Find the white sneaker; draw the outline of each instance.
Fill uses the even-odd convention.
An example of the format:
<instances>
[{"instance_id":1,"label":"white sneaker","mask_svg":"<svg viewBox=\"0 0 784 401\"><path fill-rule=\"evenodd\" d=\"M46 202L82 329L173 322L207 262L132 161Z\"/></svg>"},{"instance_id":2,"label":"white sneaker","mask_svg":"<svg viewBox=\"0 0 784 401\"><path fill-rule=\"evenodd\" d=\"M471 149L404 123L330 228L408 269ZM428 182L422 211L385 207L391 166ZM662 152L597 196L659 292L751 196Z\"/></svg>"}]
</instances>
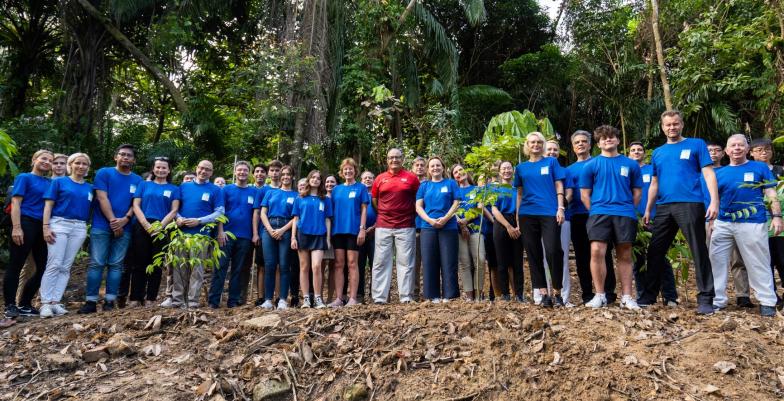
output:
<instances>
[{"instance_id":1,"label":"white sneaker","mask_svg":"<svg viewBox=\"0 0 784 401\"><path fill-rule=\"evenodd\" d=\"M52 304L51 306L52 312L53 310L54 315L58 316L67 314L68 312L63 306L62 304Z\"/></svg>"},{"instance_id":2,"label":"white sneaker","mask_svg":"<svg viewBox=\"0 0 784 401\"><path fill-rule=\"evenodd\" d=\"M315 308L318 309L326 308L326 306L321 296L316 296L315 299Z\"/></svg>"},{"instance_id":3,"label":"white sneaker","mask_svg":"<svg viewBox=\"0 0 784 401\"><path fill-rule=\"evenodd\" d=\"M540 305L542 301L542 294L538 290L534 290L533 295L534 304L536 305Z\"/></svg>"},{"instance_id":4,"label":"white sneaker","mask_svg":"<svg viewBox=\"0 0 784 401\"><path fill-rule=\"evenodd\" d=\"M278 310L284 310L288 309L288 304L285 300L281 299L282 300L279 300L277 307Z\"/></svg>"},{"instance_id":5,"label":"white sneaker","mask_svg":"<svg viewBox=\"0 0 784 401\"><path fill-rule=\"evenodd\" d=\"M622 308L626 308L627 309L636 311L641 309L634 298L632 296L628 295L623 295L620 303Z\"/></svg>"},{"instance_id":6,"label":"white sneaker","mask_svg":"<svg viewBox=\"0 0 784 401\"><path fill-rule=\"evenodd\" d=\"M438 304L441 303L441 299L439 298L434 298L429 301L434 304Z\"/></svg>"},{"instance_id":7,"label":"white sneaker","mask_svg":"<svg viewBox=\"0 0 784 401\"><path fill-rule=\"evenodd\" d=\"M450 301L451 300L447 298L443 298L442 300L441 298L441 303L449 303Z\"/></svg>"},{"instance_id":8,"label":"white sneaker","mask_svg":"<svg viewBox=\"0 0 784 401\"><path fill-rule=\"evenodd\" d=\"M161 302L159 306L165 308L169 308L173 307L172 300L170 297L168 297L162 302Z\"/></svg>"},{"instance_id":9,"label":"white sneaker","mask_svg":"<svg viewBox=\"0 0 784 401\"><path fill-rule=\"evenodd\" d=\"M272 310L274 307L272 300L265 300L265 301L260 307L267 310Z\"/></svg>"},{"instance_id":10,"label":"white sneaker","mask_svg":"<svg viewBox=\"0 0 784 401\"><path fill-rule=\"evenodd\" d=\"M305 309L307 308L311 308L311 301L309 296L304 296L303 299L302 303L300 307L301 308Z\"/></svg>"},{"instance_id":11,"label":"white sneaker","mask_svg":"<svg viewBox=\"0 0 784 401\"><path fill-rule=\"evenodd\" d=\"M586 307L593 308L598 308L605 307L607 304L606 296L603 294L595 294L595 295L592 300L584 304Z\"/></svg>"},{"instance_id":12,"label":"white sneaker","mask_svg":"<svg viewBox=\"0 0 784 401\"><path fill-rule=\"evenodd\" d=\"M47 303L43 303L39 311L39 316L42 318L47 318L52 317L54 316L54 312L52 306L52 304Z\"/></svg>"}]
</instances>

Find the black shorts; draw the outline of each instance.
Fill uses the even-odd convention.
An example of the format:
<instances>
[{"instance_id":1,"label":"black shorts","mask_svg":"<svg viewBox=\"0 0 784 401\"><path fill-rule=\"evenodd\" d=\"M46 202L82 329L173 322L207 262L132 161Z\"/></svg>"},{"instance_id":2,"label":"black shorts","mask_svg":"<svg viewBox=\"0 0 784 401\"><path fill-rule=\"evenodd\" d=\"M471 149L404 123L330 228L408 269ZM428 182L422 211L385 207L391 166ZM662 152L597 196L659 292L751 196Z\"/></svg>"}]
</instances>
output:
<instances>
[{"instance_id":1,"label":"black shorts","mask_svg":"<svg viewBox=\"0 0 784 401\"><path fill-rule=\"evenodd\" d=\"M357 236L350 234L337 234L332 237L332 245L333 249L339 249L351 251L358 251L359 247L357 243Z\"/></svg>"},{"instance_id":2,"label":"black shorts","mask_svg":"<svg viewBox=\"0 0 784 401\"><path fill-rule=\"evenodd\" d=\"M301 232L297 232L297 242L298 250L327 250L327 246L326 235L314 235L304 234L300 231Z\"/></svg>"},{"instance_id":3,"label":"black shorts","mask_svg":"<svg viewBox=\"0 0 784 401\"><path fill-rule=\"evenodd\" d=\"M586 223L586 227L589 241L594 241L613 242L617 244L632 243L635 241L637 232L637 221L629 217L612 215L590 215Z\"/></svg>"}]
</instances>

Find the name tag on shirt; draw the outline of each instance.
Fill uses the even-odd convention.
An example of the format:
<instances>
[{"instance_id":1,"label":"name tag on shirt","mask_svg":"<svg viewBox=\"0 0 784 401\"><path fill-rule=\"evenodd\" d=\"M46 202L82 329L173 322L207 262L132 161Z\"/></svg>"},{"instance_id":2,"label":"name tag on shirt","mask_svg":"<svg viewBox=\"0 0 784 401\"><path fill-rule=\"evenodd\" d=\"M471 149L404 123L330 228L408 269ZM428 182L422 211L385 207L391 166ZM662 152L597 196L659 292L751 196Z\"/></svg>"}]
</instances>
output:
<instances>
[{"instance_id":1,"label":"name tag on shirt","mask_svg":"<svg viewBox=\"0 0 784 401\"><path fill-rule=\"evenodd\" d=\"M349 196L347 196L351 199L352 199L356 197L356 191L351 191L350 193L349 191Z\"/></svg>"},{"instance_id":2,"label":"name tag on shirt","mask_svg":"<svg viewBox=\"0 0 784 401\"><path fill-rule=\"evenodd\" d=\"M131 194L135 194L136 190L136 186L135 185L131 185L130 188L130 192Z\"/></svg>"},{"instance_id":3,"label":"name tag on shirt","mask_svg":"<svg viewBox=\"0 0 784 401\"><path fill-rule=\"evenodd\" d=\"M629 172L629 168L625 166L622 166L620 170L620 172L621 176L626 177L628 177Z\"/></svg>"},{"instance_id":4,"label":"name tag on shirt","mask_svg":"<svg viewBox=\"0 0 784 401\"><path fill-rule=\"evenodd\" d=\"M543 166L545 167L541 167L540 172L541 175L548 175L549 173L549 166Z\"/></svg>"},{"instance_id":5,"label":"name tag on shirt","mask_svg":"<svg viewBox=\"0 0 784 401\"><path fill-rule=\"evenodd\" d=\"M247 199L247 203L252 205L254 203L254 199L253 196L248 196Z\"/></svg>"},{"instance_id":6,"label":"name tag on shirt","mask_svg":"<svg viewBox=\"0 0 784 401\"><path fill-rule=\"evenodd\" d=\"M690 155L690 149L683 149L680 154L680 159L689 159Z\"/></svg>"},{"instance_id":7,"label":"name tag on shirt","mask_svg":"<svg viewBox=\"0 0 784 401\"><path fill-rule=\"evenodd\" d=\"M166 190L163 192L163 196L169 198L171 197L171 192L170 190Z\"/></svg>"},{"instance_id":8,"label":"name tag on shirt","mask_svg":"<svg viewBox=\"0 0 784 401\"><path fill-rule=\"evenodd\" d=\"M747 172L745 173L744 174L744 182L753 182L754 180L754 173L752 172Z\"/></svg>"},{"instance_id":9,"label":"name tag on shirt","mask_svg":"<svg viewBox=\"0 0 784 401\"><path fill-rule=\"evenodd\" d=\"M201 200L204 201L209 201L210 197L210 194L208 193L203 193L201 197Z\"/></svg>"},{"instance_id":10,"label":"name tag on shirt","mask_svg":"<svg viewBox=\"0 0 784 401\"><path fill-rule=\"evenodd\" d=\"M93 199L93 193L91 192L90 191L87 195L88 201L92 201Z\"/></svg>"},{"instance_id":11,"label":"name tag on shirt","mask_svg":"<svg viewBox=\"0 0 784 401\"><path fill-rule=\"evenodd\" d=\"M651 175L649 174L644 174L642 178L643 182L646 183L650 183L651 179Z\"/></svg>"},{"instance_id":12,"label":"name tag on shirt","mask_svg":"<svg viewBox=\"0 0 784 401\"><path fill-rule=\"evenodd\" d=\"M286 203L289 204L293 204L294 202L294 198L292 197L288 197Z\"/></svg>"},{"instance_id":13,"label":"name tag on shirt","mask_svg":"<svg viewBox=\"0 0 784 401\"><path fill-rule=\"evenodd\" d=\"M446 186L442 186L444 187L441 187L440 192L442 193L446 193L448 192L448 188Z\"/></svg>"},{"instance_id":14,"label":"name tag on shirt","mask_svg":"<svg viewBox=\"0 0 784 401\"><path fill-rule=\"evenodd\" d=\"M322 211L323 213L324 209L324 204L323 202L319 202L319 211Z\"/></svg>"}]
</instances>

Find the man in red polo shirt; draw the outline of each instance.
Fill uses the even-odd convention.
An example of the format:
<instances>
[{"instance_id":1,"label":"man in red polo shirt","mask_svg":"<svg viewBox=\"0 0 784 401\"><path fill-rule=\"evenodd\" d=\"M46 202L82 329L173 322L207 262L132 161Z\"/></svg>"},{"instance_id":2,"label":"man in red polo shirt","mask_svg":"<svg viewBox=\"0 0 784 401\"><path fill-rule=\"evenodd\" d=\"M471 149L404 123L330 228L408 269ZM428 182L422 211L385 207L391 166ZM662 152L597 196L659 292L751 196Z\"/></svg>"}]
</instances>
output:
<instances>
[{"instance_id":1,"label":"man in red polo shirt","mask_svg":"<svg viewBox=\"0 0 784 401\"><path fill-rule=\"evenodd\" d=\"M419 181L416 175L403 169L403 155L401 149L393 148L387 153L388 170L376 177L372 187L372 203L377 212L375 254L373 265L371 290L374 302L378 304L387 302L391 283L393 247L395 251L399 299L401 303L413 302L412 295L414 287L414 272L416 233L415 228L415 198L419 185Z\"/></svg>"}]
</instances>

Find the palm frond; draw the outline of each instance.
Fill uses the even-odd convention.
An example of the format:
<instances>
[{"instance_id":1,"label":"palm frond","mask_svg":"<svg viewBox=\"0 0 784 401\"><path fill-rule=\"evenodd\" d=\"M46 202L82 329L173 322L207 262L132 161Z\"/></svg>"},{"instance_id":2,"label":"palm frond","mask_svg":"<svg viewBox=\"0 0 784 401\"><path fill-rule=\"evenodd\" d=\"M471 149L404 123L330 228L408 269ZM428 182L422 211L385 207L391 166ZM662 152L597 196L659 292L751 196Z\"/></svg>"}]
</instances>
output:
<instances>
[{"instance_id":1,"label":"palm frond","mask_svg":"<svg viewBox=\"0 0 784 401\"><path fill-rule=\"evenodd\" d=\"M444 86L445 92L450 92L455 88L458 75L458 53L455 44L448 35L442 24L423 6L418 2L414 10L414 14L419 25L423 31L423 44L427 57L435 68L436 72Z\"/></svg>"},{"instance_id":2,"label":"palm frond","mask_svg":"<svg viewBox=\"0 0 784 401\"><path fill-rule=\"evenodd\" d=\"M484 0L461 0L461 4L464 9L466 17L468 20L471 26L477 26L486 21L487 15L484 3Z\"/></svg>"}]
</instances>

